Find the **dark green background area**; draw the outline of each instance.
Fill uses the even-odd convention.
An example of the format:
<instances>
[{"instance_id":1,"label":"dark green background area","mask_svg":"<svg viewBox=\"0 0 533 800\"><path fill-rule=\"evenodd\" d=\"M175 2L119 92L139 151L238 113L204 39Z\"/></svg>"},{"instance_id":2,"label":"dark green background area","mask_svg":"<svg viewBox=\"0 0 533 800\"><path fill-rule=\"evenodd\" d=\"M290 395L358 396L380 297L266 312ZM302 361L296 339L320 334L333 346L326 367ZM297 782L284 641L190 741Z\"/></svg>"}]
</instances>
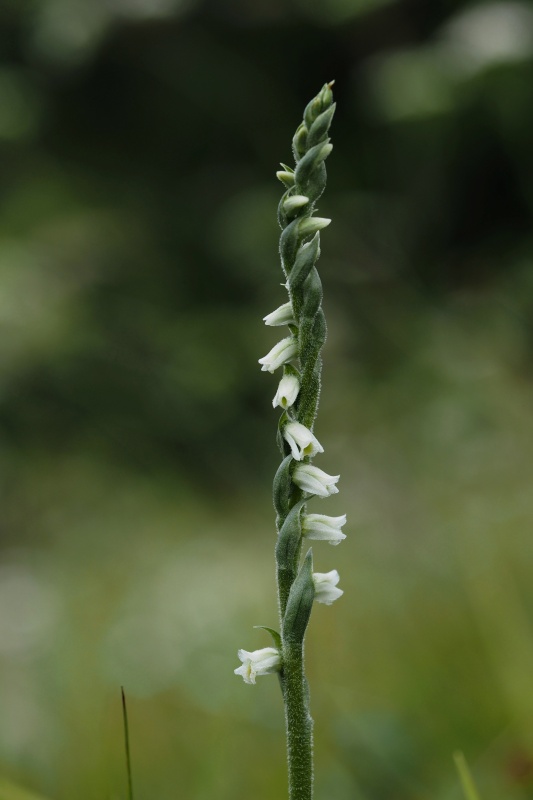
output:
<instances>
[{"instance_id":1,"label":"dark green background area","mask_svg":"<svg viewBox=\"0 0 533 800\"><path fill-rule=\"evenodd\" d=\"M313 506L322 513L348 513L347 540L340 548L314 547L317 570L339 569L344 596L332 609L317 608L311 622L307 654L317 732L317 800L452 800L460 796L451 753L464 749L486 800L530 798L533 764L531 479L533 458L533 5L528 2L473 3L406 0L211 0L10 0L0 8L0 525L0 773L56 800L125 797L118 685L129 691L138 798L284 797L283 722L276 681L265 678L251 689L232 676L238 646L251 650L269 644L252 625L275 625L270 482L278 462L272 401L278 378L261 373L257 360L274 345L278 331L263 328L261 318L286 300L277 251L278 163L291 163L290 142L308 100L332 78L337 102L327 188L318 212L334 221L322 234L321 274L328 325L322 403L316 433L326 451L316 465L341 476L339 497Z\"/></svg>"}]
</instances>

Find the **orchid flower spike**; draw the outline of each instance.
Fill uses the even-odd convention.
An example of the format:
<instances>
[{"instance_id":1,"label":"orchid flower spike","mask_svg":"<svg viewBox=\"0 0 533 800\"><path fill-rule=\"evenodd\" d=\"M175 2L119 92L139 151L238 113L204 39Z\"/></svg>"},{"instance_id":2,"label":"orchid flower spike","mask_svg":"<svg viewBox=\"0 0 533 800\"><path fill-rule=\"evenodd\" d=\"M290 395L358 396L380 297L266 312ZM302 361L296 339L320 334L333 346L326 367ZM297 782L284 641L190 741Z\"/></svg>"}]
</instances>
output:
<instances>
[{"instance_id":1,"label":"orchid flower spike","mask_svg":"<svg viewBox=\"0 0 533 800\"><path fill-rule=\"evenodd\" d=\"M324 450L314 435L305 426L295 420L287 423L283 429L283 436L289 445L294 459L300 461L306 456L312 457L318 453L324 452Z\"/></svg>"},{"instance_id":2,"label":"orchid flower spike","mask_svg":"<svg viewBox=\"0 0 533 800\"><path fill-rule=\"evenodd\" d=\"M256 676L270 674L279 671L281 664L280 652L275 648L271 647L267 647L251 652L241 649L238 650L238 656L242 663L241 666L235 669L234 673L242 676L245 683L252 684L256 684Z\"/></svg>"},{"instance_id":3,"label":"orchid flower spike","mask_svg":"<svg viewBox=\"0 0 533 800\"><path fill-rule=\"evenodd\" d=\"M343 590L338 589L337 585L340 579L339 574L337 570L333 570L327 573L313 573L313 580L315 589L315 593L314 597L315 601L323 604L330 605L344 593Z\"/></svg>"},{"instance_id":4,"label":"orchid flower spike","mask_svg":"<svg viewBox=\"0 0 533 800\"><path fill-rule=\"evenodd\" d=\"M294 471L292 481L301 489L305 492L322 497L327 497L338 492L336 485L341 475L332 476L311 464L299 464Z\"/></svg>"},{"instance_id":5,"label":"orchid flower spike","mask_svg":"<svg viewBox=\"0 0 533 800\"><path fill-rule=\"evenodd\" d=\"M285 705L289 785L289 797L293 800L313 800L313 728L304 665L304 640L314 601L330 604L343 593L337 588L338 572L314 573L312 549L301 559L302 537L337 544L345 537L341 529L347 518L307 513L306 505L311 496L327 497L338 492L336 485L340 476L329 475L311 464L310 460L324 449L313 433L317 415L321 388L322 350L328 332L322 304L322 283L316 266L321 252L321 236L332 220L315 216L316 206L325 189L327 176L325 162L332 149L328 132L335 110L331 81L306 106L302 121L292 139L294 168L283 164L276 174L286 189L278 204L278 220L281 230L279 249L287 301L263 318L267 326L289 326L290 335L280 341L259 362L266 373L283 367L283 373L272 406L283 408L276 437L283 459L274 476L273 496L278 534L275 551L277 572L279 631L260 625L272 636L273 646L251 652L238 650L241 666L234 670L247 683L254 684L257 676L277 672Z\"/></svg>"},{"instance_id":6,"label":"orchid flower spike","mask_svg":"<svg viewBox=\"0 0 533 800\"><path fill-rule=\"evenodd\" d=\"M302 535L308 539L325 541L332 545L337 545L347 537L342 531L342 527L346 522L346 514L336 517L319 514L308 514L304 516L302 523Z\"/></svg>"}]
</instances>

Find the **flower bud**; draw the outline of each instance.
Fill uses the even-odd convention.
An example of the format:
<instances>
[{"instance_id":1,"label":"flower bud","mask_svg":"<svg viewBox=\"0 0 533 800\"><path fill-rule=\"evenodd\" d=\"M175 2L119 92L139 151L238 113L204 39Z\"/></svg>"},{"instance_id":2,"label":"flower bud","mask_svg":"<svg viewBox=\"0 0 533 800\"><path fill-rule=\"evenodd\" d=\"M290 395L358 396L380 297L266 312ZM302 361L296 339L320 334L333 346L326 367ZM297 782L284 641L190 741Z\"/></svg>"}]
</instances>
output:
<instances>
[{"instance_id":1,"label":"flower bud","mask_svg":"<svg viewBox=\"0 0 533 800\"><path fill-rule=\"evenodd\" d=\"M287 188L291 188L295 183L295 177L293 172L289 172L285 170L280 170L276 172L276 176Z\"/></svg>"},{"instance_id":2,"label":"flower bud","mask_svg":"<svg viewBox=\"0 0 533 800\"><path fill-rule=\"evenodd\" d=\"M286 198L283 202L283 208L286 214L290 214L294 211L308 204L309 200L308 196L302 195L293 195Z\"/></svg>"},{"instance_id":3,"label":"flower bud","mask_svg":"<svg viewBox=\"0 0 533 800\"><path fill-rule=\"evenodd\" d=\"M320 94L311 100L307 105L304 111L304 120L307 127L310 127L321 111L321 101Z\"/></svg>"},{"instance_id":4,"label":"flower bud","mask_svg":"<svg viewBox=\"0 0 533 800\"><path fill-rule=\"evenodd\" d=\"M294 471L292 478L294 483L305 492L322 497L326 497L339 492L335 485L341 476L334 476L329 475L320 469L310 464L299 464Z\"/></svg>"},{"instance_id":5,"label":"flower bud","mask_svg":"<svg viewBox=\"0 0 533 800\"><path fill-rule=\"evenodd\" d=\"M246 651L242 649L238 650L238 656L242 663L242 665L234 670L234 673L242 676L245 683L252 684L256 684L256 676L270 674L277 672L281 666L281 660L279 651L275 648L271 647L261 649L251 652Z\"/></svg>"},{"instance_id":6,"label":"flower bud","mask_svg":"<svg viewBox=\"0 0 533 800\"><path fill-rule=\"evenodd\" d=\"M308 132L308 130L304 122L302 122L296 131L294 135L292 144L293 146L293 151L295 158L297 161L304 155L306 151L306 147Z\"/></svg>"},{"instance_id":7,"label":"flower bud","mask_svg":"<svg viewBox=\"0 0 533 800\"><path fill-rule=\"evenodd\" d=\"M313 580L315 588L315 593L314 598L317 602L330 605L344 593L343 590L338 589L337 585L340 579L339 573L335 569L327 573L313 573Z\"/></svg>"},{"instance_id":8,"label":"flower bud","mask_svg":"<svg viewBox=\"0 0 533 800\"><path fill-rule=\"evenodd\" d=\"M318 196L312 192L312 177L318 178L317 171L323 173L321 182L325 181L325 172L319 168L332 150L332 146L328 141L324 141L310 147L298 163L295 170L295 180L298 185L302 187L305 194L316 200Z\"/></svg>"},{"instance_id":9,"label":"flower bud","mask_svg":"<svg viewBox=\"0 0 533 800\"><path fill-rule=\"evenodd\" d=\"M333 94L330 88L334 85L335 81L333 80L326 84L325 84L319 95L323 109L331 104L333 100Z\"/></svg>"},{"instance_id":10,"label":"flower bud","mask_svg":"<svg viewBox=\"0 0 533 800\"><path fill-rule=\"evenodd\" d=\"M309 130L308 143L310 147L320 143L320 141L327 137L328 130L331 124L332 119L337 105L333 104L320 114L313 123ZM329 149L326 156L331 152L332 145L328 145Z\"/></svg>"},{"instance_id":11,"label":"flower bud","mask_svg":"<svg viewBox=\"0 0 533 800\"><path fill-rule=\"evenodd\" d=\"M299 235L302 237L313 235L318 231L326 227L331 223L331 219L327 218L313 217L309 217L302 220L299 225Z\"/></svg>"}]
</instances>

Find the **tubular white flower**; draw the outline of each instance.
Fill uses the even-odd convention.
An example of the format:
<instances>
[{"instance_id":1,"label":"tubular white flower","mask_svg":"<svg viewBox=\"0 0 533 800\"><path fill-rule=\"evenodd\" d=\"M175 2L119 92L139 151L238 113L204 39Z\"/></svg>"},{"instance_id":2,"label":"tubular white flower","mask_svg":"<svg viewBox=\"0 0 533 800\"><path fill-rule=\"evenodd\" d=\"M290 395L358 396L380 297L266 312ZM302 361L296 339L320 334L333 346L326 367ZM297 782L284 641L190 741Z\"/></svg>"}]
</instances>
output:
<instances>
[{"instance_id":1,"label":"tubular white flower","mask_svg":"<svg viewBox=\"0 0 533 800\"><path fill-rule=\"evenodd\" d=\"M293 325L295 324L292 303L289 301L278 308L263 318L266 325L271 326L280 326L292 324Z\"/></svg>"},{"instance_id":2,"label":"tubular white flower","mask_svg":"<svg viewBox=\"0 0 533 800\"><path fill-rule=\"evenodd\" d=\"M283 436L289 445L294 459L299 461L307 456L311 457L325 451L311 431L302 424L292 420L283 427Z\"/></svg>"},{"instance_id":3,"label":"tubular white flower","mask_svg":"<svg viewBox=\"0 0 533 800\"><path fill-rule=\"evenodd\" d=\"M338 493L338 489L335 485L339 479L341 475L333 476L329 475L320 469L310 464L299 464L294 471L293 476L293 482L305 492L323 497Z\"/></svg>"},{"instance_id":4,"label":"tubular white flower","mask_svg":"<svg viewBox=\"0 0 533 800\"><path fill-rule=\"evenodd\" d=\"M347 537L342 533L341 528L346 522L346 515L336 517L318 514L308 514L304 516L302 523L302 533L307 539L326 541L332 545L337 545Z\"/></svg>"},{"instance_id":5,"label":"tubular white flower","mask_svg":"<svg viewBox=\"0 0 533 800\"><path fill-rule=\"evenodd\" d=\"M344 593L343 590L336 588L340 578L338 570L333 570L327 573L313 573L313 580L315 588L315 594L314 598L317 602L330 605Z\"/></svg>"},{"instance_id":6,"label":"tubular white flower","mask_svg":"<svg viewBox=\"0 0 533 800\"><path fill-rule=\"evenodd\" d=\"M234 673L242 676L245 683L252 684L256 684L256 676L269 674L277 672L280 668L281 663L279 651L276 648L268 647L251 652L242 649L238 650L238 656L242 663L242 665L234 670Z\"/></svg>"},{"instance_id":7,"label":"tubular white flower","mask_svg":"<svg viewBox=\"0 0 533 800\"><path fill-rule=\"evenodd\" d=\"M300 388L300 383L297 377L291 374L285 374L280 381L277 392L273 400L273 408L279 406L286 409L293 405L298 395Z\"/></svg>"},{"instance_id":8,"label":"tubular white flower","mask_svg":"<svg viewBox=\"0 0 533 800\"><path fill-rule=\"evenodd\" d=\"M276 344L268 354L264 358L259 359L259 363L262 364L262 371L268 371L272 373L280 366L294 358L297 354L297 343L295 337L287 337Z\"/></svg>"}]
</instances>

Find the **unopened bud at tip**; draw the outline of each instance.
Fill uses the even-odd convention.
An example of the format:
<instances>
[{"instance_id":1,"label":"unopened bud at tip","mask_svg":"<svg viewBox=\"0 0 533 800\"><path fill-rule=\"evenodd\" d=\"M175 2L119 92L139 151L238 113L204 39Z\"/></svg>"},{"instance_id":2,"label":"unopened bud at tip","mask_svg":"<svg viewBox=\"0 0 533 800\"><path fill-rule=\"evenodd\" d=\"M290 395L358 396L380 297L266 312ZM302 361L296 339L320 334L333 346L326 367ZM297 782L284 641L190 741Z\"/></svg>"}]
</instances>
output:
<instances>
[{"instance_id":1,"label":"unopened bud at tip","mask_svg":"<svg viewBox=\"0 0 533 800\"><path fill-rule=\"evenodd\" d=\"M331 219L328 218L312 217L301 220L299 227L299 233L302 237L314 234L326 227L331 223Z\"/></svg>"},{"instance_id":2,"label":"unopened bud at tip","mask_svg":"<svg viewBox=\"0 0 533 800\"><path fill-rule=\"evenodd\" d=\"M276 171L276 176L283 184L289 188L293 186L295 182L295 178L294 173L288 172L284 170Z\"/></svg>"},{"instance_id":3,"label":"unopened bud at tip","mask_svg":"<svg viewBox=\"0 0 533 800\"><path fill-rule=\"evenodd\" d=\"M294 195L286 198L283 203L284 212L288 214L295 210L304 206L309 203L309 197L302 195Z\"/></svg>"}]
</instances>

